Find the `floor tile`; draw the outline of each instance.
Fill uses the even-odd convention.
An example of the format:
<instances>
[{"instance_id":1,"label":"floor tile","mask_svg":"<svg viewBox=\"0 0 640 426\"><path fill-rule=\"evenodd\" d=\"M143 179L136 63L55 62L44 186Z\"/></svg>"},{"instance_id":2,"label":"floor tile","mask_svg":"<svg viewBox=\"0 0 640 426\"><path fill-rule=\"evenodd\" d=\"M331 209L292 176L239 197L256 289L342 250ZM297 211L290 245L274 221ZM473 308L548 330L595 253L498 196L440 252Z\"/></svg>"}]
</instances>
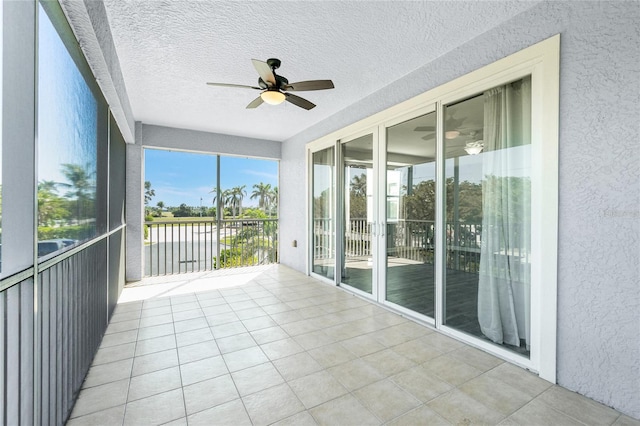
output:
<instances>
[{"instance_id":1,"label":"floor tile","mask_svg":"<svg viewBox=\"0 0 640 426\"><path fill-rule=\"evenodd\" d=\"M388 424L397 425L499 424L503 426L538 424L614 424L618 426L640 426L639 422L591 400L551 384L522 369L337 288L327 286L283 266L262 267L246 285L234 286L236 271L193 274L191 278L172 276L164 277L170 286L181 285L181 292L170 290L165 297L118 305L72 413L69 425L103 424L162 424L173 426L201 424L242 425Z\"/></svg>"},{"instance_id":2,"label":"floor tile","mask_svg":"<svg viewBox=\"0 0 640 426\"><path fill-rule=\"evenodd\" d=\"M271 327L254 331L250 333L254 339L258 344L263 344L278 340L290 337L280 326L275 326Z\"/></svg>"},{"instance_id":3,"label":"floor tile","mask_svg":"<svg viewBox=\"0 0 640 426\"><path fill-rule=\"evenodd\" d=\"M174 322L175 333L180 333L210 327L205 317L200 317L198 318L190 319L182 321Z\"/></svg>"},{"instance_id":4,"label":"floor tile","mask_svg":"<svg viewBox=\"0 0 640 426\"><path fill-rule=\"evenodd\" d=\"M384 378L384 376L370 365L359 358L331 368L328 371L350 391L363 387Z\"/></svg>"},{"instance_id":5,"label":"floor tile","mask_svg":"<svg viewBox=\"0 0 640 426\"><path fill-rule=\"evenodd\" d=\"M180 371L178 367L170 368L134 377L130 381L128 396L128 402L144 398L171 390L181 388L182 384L180 376Z\"/></svg>"},{"instance_id":6,"label":"floor tile","mask_svg":"<svg viewBox=\"0 0 640 426\"><path fill-rule=\"evenodd\" d=\"M487 375L481 375L459 386L459 389L476 400L506 416L510 415L530 401L530 397L526 394L511 386Z\"/></svg>"},{"instance_id":7,"label":"floor tile","mask_svg":"<svg viewBox=\"0 0 640 426\"><path fill-rule=\"evenodd\" d=\"M232 377L240 395L244 396L284 383L284 379L272 363L268 362L262 364L232 373Z\"/></svg>"},{"instance_id":8,"label":"floor tile","mask_svg":"<svg viewBox=\"0 0 640 426\"><path fill-rule=\"evenodd\" d=\"M213 340L213 334L209 328L205 328L203 329L194 330L181 333L175 335L178 347L181 347L193 344L200 343L205 342L203 341Z\"/></svg>"},{"instance_id":9,"label":"floor tile","mask_svg":"<svg viewBox=\"0 0 640 426\"><path fill-rule=\"evenodd\" d=\"M418 338L392 347L393 351L408 358L417 364L421 364L429 360L442 355L442 352L432 347L422 338Z\"/></svg>"},{"instance_id":10,"label":"floor tile","mask_svg":"<svg viewBox=\"0 0 640 426\"><path fill-rule=\"evenodd\" d=\"M359 336L355 337L342 341L341 345L351 352L360 357L366 356L382 350L387 348L383 345L370 334L366 334Z\"/></svg>"},{"instance_id":11,"label":"floor tile","mask_svg":"<svg viewBox=\"0 0 640 426\"><path fill-rule=\"evenodd\" d=\"M305 408L287 384L282 384L277 386L243 397L243 401L249 415L254 425L267 425L283 419L299 412Z\"/></svg>"},{"instance_id":12,"label":"floor tile","mask_svg":"<svg viewBox=\"0 0 640 426\"><path fill-rule=\"evenodd\" d=\"M481 371L486 372L504 363L504 361L494 356L471 347L464 346L461 348L453 351L449 353L449 356L464 362Z\"/></svg>"},{"instance_id":13,"label":"floor tile","mask_svg":"<svg viewBox=\"0 0 640 426\"><path fill-rule=\"evenodd\" d=\"M128 378L131 376L131 371L134 359L132 358L99 365L92 367L87 375L83 384L83 388L88 388Z\"/></svg>"},{"instance_id":14,"label":"floor tile","mask_svg":"<svg viewBox=\"0 0 640 426\"><path fill-rule=\"evenodd\" d=\"M605 424L611 424L616 420L619 414L614 410L578 394L567 390L558 386L553 386L538 397L539 400L561 412L570 416L584 423Z\"/></svg>"},{"instance_id":15,"label":"floor tile","mask_svg":"<svg viewBox=\"0 0 640 426\"><path fill-rule=\"evenodd\" d=\"M335 339L329 336L321 330L317 330L312 332L298 335L293 337L293 338L300 346L306 350L312 349L327 345L333 343L335 343Z\"/></svg>"},{"instance_id":16,"label":"floor tile","mask_svg":"<svg viewBox=\"0 0 640 426\"><path fill-rule=\"evenodd\" d=\"M223 356L229 370L229 371L234 372L267 362L268 358L259 347L254 347L225 354Z\"/></svg>"},{"instance_id":17,"label":"floor tile","mask_svg":"<svg viewBox=\"0 0 640 426\"><path fill-rule=\"evenodd\" d=\"M162 424L185 416L185 409L183 400L182 389L176 389L167 392L131 402L127 404L124 422L125 426L131 425L135 426L143 424L147 425L156 424Z\"/></svg>"},{"instance_id":18,"label":"floor tile","mask_svg":"<svg viewBox=\"0 0 640 426\"><path fill-rule=\"evenodd\" d=\"M558 411L539 400L535 399L510 416L507 420L510 420L519 425L543 425L566 426L576 426L584 424ZM596 423L590 422L586 424L598 424Z\"/></svg>"},{"instance_id":19,"label":"floor tile","mask_svg":"<svg viewBox=\"0 0 640 426\"><path fill-rule=\"evenodd\" d=\"M461 361L443 355L428 361L422 365L426 370L452 385L457 386L475 377L479 376L482 372Z\"/></svg>"},{"instance_id":20,"label":"floor tile","mask_svg":"<svg viewBox=\"0 0 640 426\"><path fill-rule=\"evenodd\" d=\"M304 405L308 409L345 394L349 392L342 386L328 371L320 371L294 380L288 383L299 399Z\"/></svg>"},{"instance_id":21,"label":"floor tile","mask_svg":"<svg viewBox=\"0 0 640 426\"><path fill-rule=\"evenodd\" d=\"M420 405L421 402L410 394L399 387L390 380L382 380L359 389L353 392L353 395L367 408L382 421L386 422L399 416Z\"/></svg>"},{"instance_id":22,"label":"floor tile","mask_svg":"<svg viewBox=\"0 0 640 426\"><path fill-rule=\"evenodd\" d=\"M274 423L270 426L316 426L317 423L308 411L302 411L298 413Z\"/></svg>"},{"instance_id":23,"label":"floor tile","mask_svg":"<svg viewBox=\"0 0 640 426\"><path fill-rule=\"evenodd\" d=\"M353 396L348 394L320 405L309 410L309 411L319 425L378 425L382 422Z\"/></svg>"},{"instance_id":24,"label":"floor tile","mask_svg":"<svg viewBox=\"0 0 640 426\"><path fill-rule=\"evenodd\" d=\"M178 350L179 364L188 363L221 354L215 340L210 340L201 343L197 343L192 345L179 347Z\"/></svg>"},{"instance_id":25,"label":"floor tile","mask_svg":"<svg viewBox=\"0 0 640 426\"><path fill-rule=\"evenodd\" d=\"M285 339L279 340L261 345L259 346L269 359L274 360L289 356L303 351L304 350L294 339L289 338Z\"/></svg>"},{"instance_id":26,"label":"floor tile","mask_svg":"<svg viewBox=\"0 0 640 426\"><path fill-rule=\"evenodd\" d=\"M196 413L188 416L188 426L209 426L213 425L228 426L252 426L251 421L245 409L244 405L240 399L237 399Z\"/></svg>"},{"instance_id":27,"label":"floor tile","mask_svg":"<svg viewBox=\"0 0 640 426\"><path fill-rule=\"evenodd\" d=\"M183 387L184 395L184 401L186 405L187 416L195 413L239 398L238 392L230 375L225 375L216 378L207 380Z\"/></svg>"},{"instance_id":28,"label":"floor tile","mask_svg":"<svg viewBox=\"0 0 640 426\"><path fill-rule=\"evenodd\" d=\"M136 346L134 342L124 344L115 346L101 347L96 354L93 360L92 366L97 365L109 363L126 359L133 358L135 351Z\"/></svg>"},{"instance_id":29,"label":"floor tile","mask_svg":"<svg viewBox=\"0 0 640 426\"><path fill-rule=\"evenodd\" d=\"M534 397L542 393L553 385L545 380L541 379L536 375L524 369L508 363L504 363L499 366L487 372L486 375L493 377L525 393L531 397Z\"/></svg>"},{"instance_id":30,"label":"floor tile","mask_svg":"<svg viewBox=\"0 0 640 426\"><path fill-rule=\"evenodd\" d=\"M76 417L71 419L66 422L66 425L71 426L93 426L97 425L104 426L121 426L123 422L125 409L125 405L121 405L119 406L103 410L80 417Z\"/></svg>"},{"instance_id":31,"label":"floor tile","mask_svg":"<svg viewBox=\"0 0 640 426\"><path fill-rule=\"evenodd\" d=\"M135 376L171 367L174 367L178 365L178 357L176 349L172 349L166 351L158 352L146 355L135 357L131 375Z\"/></svg>"},{"instance_id":32,"label":"floor tile","mask_svg":"<svg viewBox=\"0 0 640 426\"><path fill-rule=\"evenodd\" d=\"M174 330L173 323L168 323L170 324L165 324L147 327L141 328L138 333L138 341L142 340L154 338L174 334Z\"/></svg>"},{"instance_id":33,"label":"floor tile","mask_svg":"<svg viewBox=\"0 0 640 426\"><path fill-rule=\"evenodd\" d=\"M346 349L339 343L334 343L329 345L328 345L308 351L311 356L321 365L326 368L347 362L355 358L355 355Z\"/></svg>"},{"instance_id":34,"label":"floor tile","mask_svg":"<svg viewBox=\"0 0 640 426\"><path fill-rule=\"evenodd\" d=\"M136 346L135 351L136 356L146 355L152 353L176 348L176 340L174 334L165 336L139 341Z\"/></svg>"},{"instance_id":35,"label":"floor tile","mask_svg":"<svg viewBox=\"0 0 640 426\"><path fill-rule=\"evenodd\" d=\"M136 329L115 333L109 334L105 334L101 342L100 348L104 348L114 346L135 342L137 339L138 329Z\"/></svg>"},{"instance_id":36,"label":"floor tile","mask_svg":"<svg viewBox=\"0 0 640 426\"><path fill-rule=\"evenodd\" d=\"M321 370L324 369L317 361L306 352L303 352L273 361L273 363L283 377L288 381L296 379Z\"/></svg>"},{"instance_id":37,"label":"floor tile","mask_svg":"<svg viewBox=\"0 0 640 426\"><path fill-rule=\"evenodd\" d=\"M140 320L140 326L141 328L145 327L149 327L159 325L173 323L173 316L170 312L169 313L160 315L144 317Z\"/></svg>"},{"instance_id":38,"label":"floor tile","mask_svg":"<svg viewBox=\"0 0 640 426\"><path fill-rule=\"evenodd\" d=\"M423 405L402 415L399 417L388 423L388 426L414 426L418 425L441 426L451 426L452 424L439 415L429 407Z\"/></svg>"},{"instance_id":39,"label":"floor tile","mask_svg":"<svg viewBox=\"0 0 640 426\"><path fill-rule=\"evenodd\" d=\"M384 376L389 376L394 375L404 370L411 368L416 365L414 362L390 349L386 349L369 355L361 358Z\"/></svg>"},{"instance_id":40,"label":"floor tile","mask_svg":"<svg viewBox=\"0 0 640 426\"><path fill-rule=\"evenodd\" d=\"M210 329L216 339L230 336L246 332L248 331L244 326L241 321L235 321L233 322L224 324L216 325L211 325Z\"/></svg>"},{"instance_id":41,"label":"floor tile","mask_svg":"<svg viewBox=\"0 0 640 426\"><path fill-rule=\"evenodd\" d=\"M257 345L251 334L247 332L224 338L216 339L216 343L217 343L221 353L225 354L226 353L237 351L243 349L249 348Z\"/></svg>"},{"instance_id":42,"label":"floor tile","mask_svg":"<svg viewBox=\"0 0 640 426\"><path fill-rule=\"evenodd\" d=\"M459 390L455 389L427 403L427 406L436 412L445 419L454 424L497 424L506 417L482 404Z\"/></svg>"},{"instance_id":43,"label":"floor tile","mask_svg":"<svg viewBox=\"0 0 640 426\"><path fill-rule=\"evenodd\" d=\"M389 378L399 386L423 402L427 402L451 390L453 386L431 374L421 366L417 366L401 372Z\"/></svg>"},{"instance_id":44,"label":"floor tile","mask_svg":"<svg viewBox=\"0 0 640 426\"><path fill-rule=\"evenodd\" d=\"M193 362L180 364L180 370L182 381L182 385L185 386L202 381L228 374L228 370L222 356L213 356L215 357L206 358Z\"/></svg>"},{"instance_id":45,"label":"floor tile","mask_svg":"<svg viewBox=\"0 0 640 426\"><path fill-rule=\"evenodd\" d=\"M82 390L79 395L71 414L71 418L79 417L88 414L111 408L125 404L127 396L127 392L129 385L129 378L126 379Z\"/></svg>"}]
</instances>

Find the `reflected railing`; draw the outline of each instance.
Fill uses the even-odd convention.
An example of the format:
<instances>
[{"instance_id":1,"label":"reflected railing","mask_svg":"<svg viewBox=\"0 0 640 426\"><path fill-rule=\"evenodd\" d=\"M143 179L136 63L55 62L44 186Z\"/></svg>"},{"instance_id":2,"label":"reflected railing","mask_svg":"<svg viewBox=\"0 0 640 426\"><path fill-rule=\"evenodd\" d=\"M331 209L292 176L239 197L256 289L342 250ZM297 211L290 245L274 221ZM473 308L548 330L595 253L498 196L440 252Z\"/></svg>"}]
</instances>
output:
<instances>
[{"instance_id":1,"label":"reflected railing","mask_svg":"<svg viewBox=\"0 0 640 426\"><path fill-rule=\"evenodd\" d=\"M435 223L431 220L400 220L386 224L387 246L387 255L433 265L434 261L435 231ZM446 266L449 270L479 273L482 223L458 222L447 222L445 235L446 249ZM345 224L344 243L345 260L353 258L371 257L372 224L365 219L349 219ZM333 229L333 220L329 218L315 218L313 222L314 254L314 260L319 262L326 259L333 259L335 255L335 237ZM530 255L517 248L519 257Z\"/></svg>"},{"instance_id":2,"label":"reflected railing","mask_svg":"<svg viewBox=\"0 0 640 426\"><path fill-rule=\"evenodd\" d=\"M278 262L278 219L244 219L206 220L150 221L145 222L145 276L152 276L196 272L218 269L262 265Z\"/></svg>"}]
</instances>

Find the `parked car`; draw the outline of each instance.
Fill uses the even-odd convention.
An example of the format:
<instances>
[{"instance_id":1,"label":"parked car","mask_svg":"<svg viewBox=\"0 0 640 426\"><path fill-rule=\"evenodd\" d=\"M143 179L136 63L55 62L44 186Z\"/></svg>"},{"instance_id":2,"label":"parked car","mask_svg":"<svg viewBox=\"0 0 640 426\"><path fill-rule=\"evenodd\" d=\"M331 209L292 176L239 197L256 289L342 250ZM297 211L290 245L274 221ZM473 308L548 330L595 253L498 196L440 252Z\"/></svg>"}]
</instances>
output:
<instances>
[{"instance_id":1,"label":"parked car","mask_svg":"<svg viewBox=\"0 0 640 426\"><path fill-rule=\"evenodd\" d=\"M55 239L53 240L46 240L38 242L38 258L60 250L65 247L64 243L59 239Z\"/></svg>"}]
</instances>

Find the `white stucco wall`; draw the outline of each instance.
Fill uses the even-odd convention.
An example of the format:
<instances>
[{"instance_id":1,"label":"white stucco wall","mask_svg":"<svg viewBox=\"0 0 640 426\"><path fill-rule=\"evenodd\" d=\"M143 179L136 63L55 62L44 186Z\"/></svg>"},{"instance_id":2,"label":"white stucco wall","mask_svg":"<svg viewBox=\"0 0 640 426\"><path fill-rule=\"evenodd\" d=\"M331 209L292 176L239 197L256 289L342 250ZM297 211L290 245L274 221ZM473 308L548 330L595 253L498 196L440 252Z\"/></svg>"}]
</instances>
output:
<instances>
[{"instance_id":1,"label":"white stucco wall","mask_svg":"<svg viewBox=\"0 0 640 426\"><path fill-rule=\"evenodd\" d=\"M595 2L555 1L540 4L478 37L313 127L282 143L280 220L288 225L281 231L281 262L304 272L306 239L304 202L305 144L325 135L554 35L561 33L559 182L558 336L557 383L640 419L640 215L640 28L640 3L636 1ZM300 243L294 249L289 242L295 239Z\"/></svg>"}]
</instances>

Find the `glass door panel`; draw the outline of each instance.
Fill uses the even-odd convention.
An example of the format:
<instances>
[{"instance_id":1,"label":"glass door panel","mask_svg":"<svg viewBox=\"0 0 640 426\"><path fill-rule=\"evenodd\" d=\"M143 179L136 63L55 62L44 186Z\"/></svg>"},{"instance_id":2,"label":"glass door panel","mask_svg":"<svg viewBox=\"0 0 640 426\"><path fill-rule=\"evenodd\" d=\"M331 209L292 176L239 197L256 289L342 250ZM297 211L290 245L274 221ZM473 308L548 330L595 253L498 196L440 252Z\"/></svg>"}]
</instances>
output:
<instances>
[{"instance_id":1,"label":"glass door panel","mask_svg":"<svg viewBox=\"0 0 640 426\"><path fill-rule=\"evenodd\" d=\"M530 334L530 277L531 221L530 166L531 144L531 78L527 78L491 89L475 97L444 108L445 126L445 141L446 258L443 324L461 331L487 340L524 355L529 356Z\"/></svg>"},{"instance_id":2,"label":"glass door panel","mask_svg":"<svg viewBox=\"0 0 640 426\"><path fill-rule=\"evenodd\" d=\"M373 133L358 138L342 144L343 180L343 196L344 200L343 213L342 252L342 273L341 282L364 292L372 294L372 283L373 279L375 226L373 197L374 189Z\"/></svg>"},{"instance_id":3,"label":"glass door panel","mask_svg":"<svg viewBox=\"0 0 640 426\"><path fill-rule=\"evenodd\" d=\"M312 180L313 192L312 215L313 219L312 230L313 234L312 239L312 272L334 280L335 258L335 222L334 218L335 188L335 147L330 147L312 154L313 160Z\"/></svg>"},{"instance_id":4,"label":"glass door panel","mask_svg":"<svg viewBox=\"0 0 640 426\"><path fill-rule=\"evenodd\" d=\"M386 300L429 317L434 317L434 290L435 286L434 259L435 184L436 176L435 158L436 150L436 114L433 112L388 128L386 142Z\"/></svg>"}]
</instances>

